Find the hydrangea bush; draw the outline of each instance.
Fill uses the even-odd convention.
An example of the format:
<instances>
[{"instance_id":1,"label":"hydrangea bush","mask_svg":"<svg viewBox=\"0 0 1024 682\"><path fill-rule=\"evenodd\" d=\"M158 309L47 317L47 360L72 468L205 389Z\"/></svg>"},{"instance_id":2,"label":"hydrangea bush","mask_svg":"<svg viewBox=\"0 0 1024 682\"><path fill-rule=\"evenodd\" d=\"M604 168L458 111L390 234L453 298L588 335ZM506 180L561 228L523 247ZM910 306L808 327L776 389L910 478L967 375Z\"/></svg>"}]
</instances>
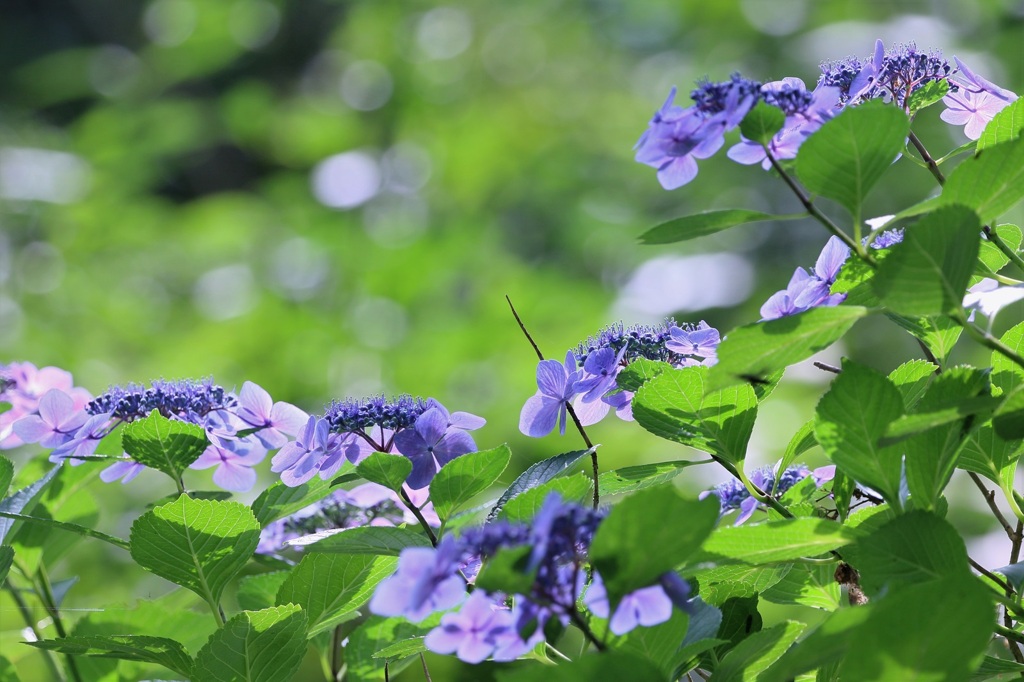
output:
<instances>
[{"instance_id":1,"label":"hydrangea bush","mask_svg":"<svg viewBox=\"0 0 1024 682\"><path fill-rule=\"evenodd\" d=\"M1024 322L995 337L991 320L1009 303L1024 298L1022 230L999 219L1024 197L1024 109L1015 94L986 80L958 59L878 42L871 56L825 63L813 91L796 77L763 83L740 76L698 84L684 108L674 88L636 144L636 160L654 168L664 189L684 187L739 129L727 158L772 172L805 209L800 215L772 215L740 208L683 217L654 227L641 238L648 245L676 242L759 221L815 220L824 228L821 256L762 304L761 319L724 334L702 320L611 326L549 360L519 321L538 358L536 395L525 397L518 424L527 436L579 439L579 448L532 465L508 485L498 486L512 455L505 445L480 450L471 433L485 423L481 417L413 396L345 398L311 415L247 381L236 393L208 379L119 386L93 397L62 369L15 362L0 367L0 448L45 451L23 468L40 476L13 491L14 464L0 457L0 577L26 617L25 645L41 649L55 679L287 680L311 650L318 651L326 680L382 680L417 660L429 680L426 652L454 656L466 663L522 661L497 671L500 680L904 680L975 680L1024 674L1024 498L1013 482L1024 444ZM888 318L893 334L911 334L923 355L885 373L846 358L839 367L815 363L835 378L775 466L756 468L744 464L757 412L791 365L810 359L868 316ZM74 581L48 572L70 545L69 538L108 543L131 556L139 568L185 589L170 606L143 606L117 620L62 614L61 601ZM74 493L90 475L127 485L146 467L167 475L169 496L140 511L126 539L99 530L75 514ZM1005 566L984 566L969 557L962 536L948 521L945 491L956 470L966 472L1009 539ZM587 427L612 414L680 447L675 459L603 472ZM937 183L934 196L890 216L865 220L860 208L872 185L912 164L928 169ZM936 157L911 128L917 114L933 105L971 141ZM681 494L673 482L696 465L722 468L732 479L694 498ZM949 363L956 343L979 344L992 354L986 368ZM801 605L821 612L804 620L767 620L765 604ZM266 459L279 480L246 505L229 498L252 489ZM192 491L189 470L211 468L218 491ZM799 458L818 446L832 464L811 470ZM846 209L842 221L821 210L823 200ZM29 604L45 608L49 624L34 622ZM0 658L3 675L17 675L8 658Z\"/></svg>"}]
</instances>

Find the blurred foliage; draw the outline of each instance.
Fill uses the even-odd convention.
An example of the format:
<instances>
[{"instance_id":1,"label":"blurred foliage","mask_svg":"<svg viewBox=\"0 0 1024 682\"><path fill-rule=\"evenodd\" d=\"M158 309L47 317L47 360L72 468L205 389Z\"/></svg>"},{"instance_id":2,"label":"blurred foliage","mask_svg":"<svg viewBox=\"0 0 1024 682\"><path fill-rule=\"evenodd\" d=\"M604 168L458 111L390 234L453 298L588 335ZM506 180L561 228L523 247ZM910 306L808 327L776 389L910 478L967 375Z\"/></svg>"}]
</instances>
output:
<instances>
[{"instance_id":1,"label":"blurred foliage","mask_svg":"<svg viewBox=\"0 0 1024 682\"><path fill-rule=\"evenodd\" d=\"M503 299L509 295L543 350L554 358L610 321L705 320L724 331L757 318L762 301L816 255L826 237L813 223L761 224L670 247L639 247L636 237L661 219L726 206L789 213L797 207L772 175L719 158L703 163L696 182L672 194L660 188L651 169L633 163L631 147L672 84L685 91L701 76L722 79L735 70L766 81L794 74L813 85L819 61L869 52L876 37L957 54L990 79L1020 93L1024 79L1021 35L1024 5L1020 0L828 1L533 0L519 3L307 0L6 0L0 10L0 357L68 368L94 394L112 383L210 375L229 388L253 379L279 398L316 411L329 399L380 392L428 395L489 419L476 438L483 448L509 441L519 468L543 456L580 447L573 436L532 441L517 434L518 410L534 389L535 358ZM764 410L752 448L760 462L777 459L828 377L786 383ZM609 420L593 429L607 467L678 457L653 437ZM844 352L887 370L918 349L886 322L863 324ZM869 215L889 213L935 191L930 174L920 169L905 186L883 182L868 199ZM919 135L939 154L964 141L929 109L918 123ZM707 280L701 262L739 267ZM120 514L130 502L106 494L101 503ZM639 266L654 262L653 276L628 284ZM81 568L97 551L77 548L70 557ZM104 577L84 572L80 589L101 584ZM692 259L730 251L733 260ZM100 527L124 528L125 520L106 520Z\"/></svg>"}]
</instances>

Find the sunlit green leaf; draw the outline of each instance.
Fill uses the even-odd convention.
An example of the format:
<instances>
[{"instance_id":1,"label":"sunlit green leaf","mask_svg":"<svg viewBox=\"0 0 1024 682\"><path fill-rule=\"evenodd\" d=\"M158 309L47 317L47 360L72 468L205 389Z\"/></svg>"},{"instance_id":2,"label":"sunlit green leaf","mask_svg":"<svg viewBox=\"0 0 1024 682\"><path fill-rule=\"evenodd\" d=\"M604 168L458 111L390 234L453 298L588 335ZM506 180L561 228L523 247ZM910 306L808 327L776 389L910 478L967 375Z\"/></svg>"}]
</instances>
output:
<instances>
[{"instance_id":1,"label":"sunlit green leaf","mask_svg":"<svg viewBox=\"0 0 1024 682\"><path fill-rule=\"evenodd\" d=\"M257 611L244 611L233 617L213 635L196 656L193 681L198 682L277 682L290 679L298 669L306 650L306 617L299 605L289 604Z\"/></svg>"}]
</instances>

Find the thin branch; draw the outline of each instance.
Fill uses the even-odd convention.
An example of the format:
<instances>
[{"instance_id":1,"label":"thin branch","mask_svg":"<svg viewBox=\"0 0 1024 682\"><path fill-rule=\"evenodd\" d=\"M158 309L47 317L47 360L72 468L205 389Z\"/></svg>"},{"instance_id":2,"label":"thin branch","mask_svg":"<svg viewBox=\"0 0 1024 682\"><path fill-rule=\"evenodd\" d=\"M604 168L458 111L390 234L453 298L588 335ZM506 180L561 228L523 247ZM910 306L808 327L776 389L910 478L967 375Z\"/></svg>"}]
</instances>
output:
<instances>
[{"instance_id":1,"label":"thin branch","mask_svg":"<svg viewBox=\"0 0 1024 682\"><path fill-rule=\"evenodd\" d=\"M426 682L432 682L431 678L425 657L422 651L419 655Z\"/></svg>"},{"instance_id":2,"label":"thin branch","mask_svg":"<svg viewBox=\"0 0 1024 682\"><path fill-rule=\"evenodd\" d=\"M823 362L815 361L814 360L813 365L817 368L823 370L823 371L832 373L837 375L842 373L841 369L832 365L827 364Z\"/></svg>"},{"instance_id":3,"label":"thin branch","mask_svg":"<svg viewBox=\"0 0 1024 682\"><path fill-rule=\"evenodd\" d=\"M37 571L39 591L37 593L53 622L59 638L66 638L68 634L65 628L54 596L49 578L44 566L41 562ZM73 655L67 653L65 657L70 677L77 682L81 682L82 678Z\"/></svg>"},{"instance_id":4,"label":"thin branch","mask_svg":"<svg viewBox=\"0 0 1024 682\"><path fill-rule=\"evenodd\" d=\"M508 295L505 296L514 317L523 333L533 348L539 360L542 361L545 359L541 351L518 314Z\"/></svg>"},{"instance_id":5,"label":"thin branch","mask_svg":"<svg viewBox=\"0 0 1024 682\"><path fill-rule=\"evenodd\" d=\"M1021 270L1024 271L1024 260L989 226L987 225L983 227L983 232L988 240L992 243L1012 262Z\"/></svg>"},{"instance_id":6,"label":"thin branch","mask_svg":"<svg viewBox=\"0 0 1024 682\"><path fill-rule=\"evenodd\" d=\"M936 162L931 156L914 132L909 132L909 140L920 154L928 169L936 179L940 185L944 185L945 181L945 177L940 170Z\"/></svg>"},{"instance_id":7,"label":"thin branch","mask_svg":"<svg viewBox=\"0 0 1024 682\"><path fill-rule=\"evenodd\" d=\"M1011 554L1009 563L1012 564L1018 563L1020 558L1022 543L1024 540L1024 521L1018 521L1015 532L1015 537L1012 538Z\"/></svg>"},{"instance_id":8,"label":"thin branch","mask_svg":"<svg viewBox=\"0 0 1024 682\"><path fill-rule=\"evenodd\" d=\"M38 627L32 614L31 609L22 597L19 590L8 579L5 585L16 605L17 609L21 614L26 625L32 633L36 641L40 641L44 638ZM55 680L63 680L64 676L61 671L55 659L55 654L49 650L40 650L47 665Z\"/></svg>"},{"instance_id":9,"label":"thin branch","mask_svg":"<svg viewBox=\"0 0 1024 682\"><path fill-rule=\"evenodd\" d=\"M971 566L980 573L1001 587L1011 598L1014 593L1014 588L1003 578L987 569L972 558L968 557Z\"/></svg>"},{"instance_id":10,"label":"thin branch","mask_svg":"<svg viewBox=\"0 0 1024 682\"><path fill-rule=\"evenodd\" d=\"M1019 548L1019 534L1015 532L1008 522L995 502L995 491L988 490L978 474L972 472L968 472L969 476L981 492L990 509L1006 533L1011 542L1017 541Z\"/></svg>"},{"instance_id":11,"label":"thin branch","mask_svg":"<svg viewBox=\"0 0 1024 682\"><path fill-rule=\"evenodd\" d=\"M399 492L401 497L406 506L414 515L427 534L432 546L436 547L438 543L437 537L417 506L412 501L404 489L400 487Z\"/></svg>"}]
</instances>

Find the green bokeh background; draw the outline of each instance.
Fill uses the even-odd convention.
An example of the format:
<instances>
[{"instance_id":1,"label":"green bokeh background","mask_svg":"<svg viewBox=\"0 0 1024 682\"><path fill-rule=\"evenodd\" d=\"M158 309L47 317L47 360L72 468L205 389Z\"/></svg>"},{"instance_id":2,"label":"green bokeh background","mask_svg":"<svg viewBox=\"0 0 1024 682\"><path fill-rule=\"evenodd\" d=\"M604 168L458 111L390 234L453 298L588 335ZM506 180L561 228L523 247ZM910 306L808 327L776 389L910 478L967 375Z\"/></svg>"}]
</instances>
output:
<instances>
[{"instance_id":1,"label":"green bokeh background","mask_svg":"<svg viewBox=\"0 0 1024 682\"><path fill-rule=\"evenodd\" d=\"M1024 4L1018 0L930 1L719 0L715 2L600 0L453 3L319 0L6 0L0 10L0 359L59 365L95 394L113 383L210 375L230 389L248 379L313 412L332 398L387 392L436 397L451 409L473 411L489 421L475 436L483 448L510 442L517 467L580 445L573 435L529 441L517 432L519 408L534 389L535 358L504 302L509 295L544 351L554 358L610 321L651 322L672 313L681 321L705 320L724 331L756 319L763 299L786 284L794 266L812 264L827 235L813 223L762 224L671 247L640 247L635 240L644 228L668 217L726 206L792 212L797 205L772 175L718 158L703 163L697 180L675 193L660 189L652 169L633 163L631 147L672 84L686 92L698 78L725 79L733 70L767 81L795 74L813 86L819 61L869 53L876 37L960 55L978 72L1019 93L1024 87ZM69 554L60 571L83 576L67 600L72 608L91 608L168 588L126 566L127 557L82 546ZM763 407L750 459L764 464L779 458L792 432L809 417L828 377L797 371ZM675 447L611 418L592 429L606 468L686 456ZM886 370L919 353L912 341L884 320L868 320L837 351ZM166 491L160 478L142 476L136 485L90 488L100 499L100 528L123 534L141 504ZM865 216L890 213L935 191L930 174L903 160L870 196ZM920 116L919 135L939 154L964 141L930 109ZM10 604L0 601L0 640L7 656L23 657ZM964 531L981 536L990 523L968 509L957 517ZM987 364L987 358L966 340L959 359ZM691 489L723 478L711 472L692 474ZM1019 305L1002 315L998 330L1022 318ZM626 286L646 262L644 287ZM209 487L209 472L196 472L192 486ZM736 271L695 276L712 265ZM12 454L19 464L32 454L27 448ZM345 206L324 205L324 191Z\"/></svg>"}]
</instances>

